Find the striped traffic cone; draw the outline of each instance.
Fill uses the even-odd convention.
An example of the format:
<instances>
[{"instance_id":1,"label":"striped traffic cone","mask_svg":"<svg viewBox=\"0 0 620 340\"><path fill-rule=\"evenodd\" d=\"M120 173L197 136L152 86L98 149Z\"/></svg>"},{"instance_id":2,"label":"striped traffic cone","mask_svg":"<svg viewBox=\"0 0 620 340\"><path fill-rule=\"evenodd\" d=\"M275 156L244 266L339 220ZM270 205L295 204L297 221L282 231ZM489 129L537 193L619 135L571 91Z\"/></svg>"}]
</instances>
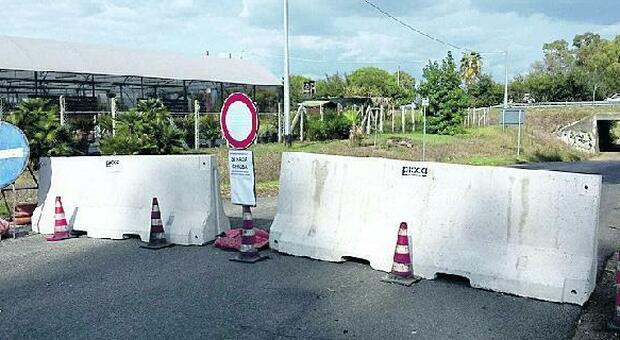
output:
<instances>
[{"instance_id":1,"label":"striped traffic cone","mask_svg":"<svg viewBox=\"0 0 620 340\"><path fill-rule=\"evenodd\" d=\"M259 261L264 260L268 258L268 256L263 256L259 254L258 250L255 246L255 239L254 222L253 220L250 206L243 205L243 220L241 244L240 248L240 252L237 257L230 259L232 261L248 263L255 263Z\"/></svg>"},{"instance_id":2,"label":"striped traffic cone","mask_svg":"<svg viewBox=\"0 0 620 340\"><path fill-rule=\"evenodd\" d=\"M613 318L608 322L607 327L609 330L618 331L620 330L620 250L617 253L616 276L615 274L615 286L616 290L615 297L615 307L614 311Z\"/></svg>"},{"instance_id":3,"label":"striped traffic cone","mask_svg":"<svg viewBox=\"0 0 620 340\"><path fill-rule=\"evenodd\" d=\"M390 273L381 280L383 282L394 283L409 286L422 279L413 274L413 270L412 270L407 229L407 223L403 221L400 225L393 260L392 272Z\"/></svg>"},{"instance_id":4,"label":"striped traffic cone","mask_svg":"<svg viewBox=\"0 0 620 340\"><path fill-rule=\"evenodd\" d=\"M62 207L61 197L57 195L55 202L55 219L54 232L53 236L46 238L48 242L49 241L59 241L71 238L73 237L70 232L68 224L66 220L63 205Z\"/></svg>"},{"instance_id":5,"label":"striped traffic cone","mask_svg":"<svg viewBox=\"0 0 620 340\"><path fill-rule=\"evenodd\" d=\"M151 219L151 226L150 230L149 243L140 245L141 248L152 249L159 249L171 246L173 245L166 241L164 229L163 224L161 218L161 214L157 198L153 198L152 202Z\"/></svg>"}]
</instances>

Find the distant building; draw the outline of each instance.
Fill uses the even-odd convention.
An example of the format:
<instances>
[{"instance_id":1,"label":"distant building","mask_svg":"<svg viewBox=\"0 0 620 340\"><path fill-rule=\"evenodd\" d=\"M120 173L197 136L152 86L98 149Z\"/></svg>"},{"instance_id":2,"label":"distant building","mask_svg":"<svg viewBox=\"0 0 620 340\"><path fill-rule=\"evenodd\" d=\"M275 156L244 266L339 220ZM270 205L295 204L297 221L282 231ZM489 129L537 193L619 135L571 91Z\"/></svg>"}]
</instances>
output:
<instances>
[{"instance_id":1,"label":"distant building","mask_svg":"<svg viewBox=\"0 0 620 340\"><path fill-rule=\"evenodd\" d=\"M4 108L16 105L21 99L29 97L41 97L55 100L64 95L68 113L103 111L109 109L109 99L115 97L121 110L133 106L142 98L160 98L172 112L185 113L193 111L190 104L199 99L201 111L219 111L222 102L231 92L242 91L254 97L257 91L271 92L270 98L280 101L282 89L282 81L263 67L246 60L205 56L199 57L116 48L85 44L0 36L0 101Z\"/></svg>"}]
</instances>

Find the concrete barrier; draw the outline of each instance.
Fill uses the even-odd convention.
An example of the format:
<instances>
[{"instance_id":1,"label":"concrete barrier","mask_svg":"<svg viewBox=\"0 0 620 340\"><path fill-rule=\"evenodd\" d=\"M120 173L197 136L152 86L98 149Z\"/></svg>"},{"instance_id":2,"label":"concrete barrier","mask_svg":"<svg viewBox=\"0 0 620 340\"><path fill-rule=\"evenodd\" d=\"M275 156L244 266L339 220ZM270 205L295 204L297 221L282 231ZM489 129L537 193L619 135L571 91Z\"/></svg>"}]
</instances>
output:
<instances>
[{"instance_id":1,"label":"concrete barrier","mask_svg":"<svg viewBox=\"0 0 620 340\"><path fill-rule=\"evenodd\" d=\"M45 158L41 160L39 174L40 187L38 195L38 206L33 217L33 230L47 234L53 233L55 196L61 196L68 222L76 230L85 231L89 237L100 238L121 239L129 235L138 235L144 242L149 240L151 203L153 196L158 198L168 242L185 245L200 245L215 239L216 235L230 228L229 220L224 214L220 192L216 157L206 155L176 155L172 156L126 156Z\"/></svg>"},{"instance_id":2,"label":"concrete barrier","mask_svg":"<svg viewBox=\"0 0 620 340\"><path fill-rule=\"evenodd\" d=\"M481 167L434 163L296 153L283 153L277 214L270 231L272 248L284 253L329 261L341 261L348 256L368 260L374 269L390 271L397 230L401 221L408 222L413 243L412 263L416 274L431 280L440 272L468 277L472 286L550 301L584 304L594 289L597 269L597 237L601 176L493 167Z\"/></svg>"}]
</instances>

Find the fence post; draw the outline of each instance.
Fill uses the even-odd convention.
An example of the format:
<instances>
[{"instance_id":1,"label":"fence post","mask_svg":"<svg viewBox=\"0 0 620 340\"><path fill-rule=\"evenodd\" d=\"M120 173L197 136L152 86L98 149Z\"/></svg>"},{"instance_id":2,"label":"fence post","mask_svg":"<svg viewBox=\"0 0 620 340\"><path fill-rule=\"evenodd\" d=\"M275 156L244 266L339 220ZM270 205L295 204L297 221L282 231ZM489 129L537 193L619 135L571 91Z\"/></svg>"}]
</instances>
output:
<instances>
[{"instance_id":1,"label":"fence post","mask_svg":"<svg viewBox=\"0 0 620 340\"><path fill-rule=\"evenodd\" d=\"M194 150L198 150L200 146L199 133L199 117L200 105L198 100L195 100L194 103Z\"/></svg>"},{"instance_id":2,"label":"fence post","mask_svg":"<svg viewBox=\"0 0 620 340\"><path fill-rule=\"evenodd\" d=\"M384 131L384 106L382 105L380 106L379 117L379 129L382 134Z\"/></svg>"},{"instance_id":3,"label":"fence post","mask_svg":"<svg viewBox=\"0 0 620 340\"><path fill-rule=\"evenodd\" d=\"M300 141L304 142L304 118L306 111L305 107L302 107L300 111Z\"/></svg>"},{"instance_id":4,"label":"fence post","mask_svg":"<svg viewBox=\"0 0 620 340\"><path fill-rule=\"evenodd\" d=\"M391 127L392 129L392 133L396 132L395 131L395 109L392 105L392 107L390 111L392 122L391 121L392 125Z\"/></svg>"},{"instance_id":5,"label":"fence post","mask_svg":"<svg viewBox=\"0 0 620 340\"><path fill-rule=\"evenodd\" d=\"M278 117L277 121L278 127L278 143L281 143L282 139L282 133L281 128L282 118L281 120L282 110L281 103L278 103L278 107L277 111Z\"/></svg>"},{"instance_id":6,"label":"fence post","mask_svg":"<svg viewBox=\"0 0 620 340\"><path fill-rule=\"evenodd\" d=\"M405 117L405 108L403 107L401 107L401 121L402 133L405 133L406 126Z\"/></svg>"},{"instance_id":7,"label":"fence post","mask_svg":"<svg viewBox=\"0 0 620 340\"><path fill-rule=\"evenodd\" d=\"M60 96L59 100L60 114L60 125L63 126L65 125L65 117L66 109L65 98L64 96Z\"/></svg>"},{"instance_id":8,"label":"fence post","mask_svg":"<svg viewBox=\"0 0 620 340\"><path fill-rule=\"evenodd\" d=\"M370 106L369 105L366 111L366 115L367 119L366 134L368 135L370 134L371 126L371 115L372 111Z\"/></svg>"},{"instance_id":9,"label":"fence post","mask_svg":"<svg viewBox=\"0 0 620 340\"><path fill-rule=\"evenodd\" d=\"M412 132L415 132L415 110L412 104L411 111L412 127Z\"/></svg>"},{"instance_id":10,"label":"fence post","mask_svg":"<svg viewBox=\"0 0 620 340\"><path fill-rule=\"evenodd\" d=\"M116 98L111 98L110 107L112 119L112 135L115 136L116 128L116 113L117 107L116 102Z\"/></svg>"}]
</instances>

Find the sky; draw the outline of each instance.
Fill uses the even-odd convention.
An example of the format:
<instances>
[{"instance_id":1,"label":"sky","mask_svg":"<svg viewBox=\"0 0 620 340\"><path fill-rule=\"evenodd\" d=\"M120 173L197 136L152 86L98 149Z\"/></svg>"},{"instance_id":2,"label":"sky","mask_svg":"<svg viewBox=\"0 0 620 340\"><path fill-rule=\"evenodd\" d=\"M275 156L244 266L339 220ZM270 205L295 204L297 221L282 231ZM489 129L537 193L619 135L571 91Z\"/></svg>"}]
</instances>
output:
<instances>
[{"instance_id":1,"label":"sky","mask_svg":"<svg viewBox=\"0 0 620 340\"><path fill-rule=\"evenodd\" d=\"M283 0L64 0L46 1L24 0L0 0L3 15L0 21L0 35L89 43L119 47L197 55L208 52L212 55L252 60L268 68L277 76L283 76ZM508 51L509 77L527 72L534 61L542 59L542 44L559 38L571 42L574 35L590 31L611 39L620 33L620 4L615 0L369 0L407 24L445 42L462 48L485 52ZM362 0L289 0L289 21L291 74L302 74L317 78L337 72L348 73L362 66L378 66L393 72L399 68L419 78L427 61L442 59L450 49L458 60L463 52L422 36L388 18ZM497 54L483 54L483 70L500 82L504 78L505 56Z\"/></svg>"}]
</instances>

